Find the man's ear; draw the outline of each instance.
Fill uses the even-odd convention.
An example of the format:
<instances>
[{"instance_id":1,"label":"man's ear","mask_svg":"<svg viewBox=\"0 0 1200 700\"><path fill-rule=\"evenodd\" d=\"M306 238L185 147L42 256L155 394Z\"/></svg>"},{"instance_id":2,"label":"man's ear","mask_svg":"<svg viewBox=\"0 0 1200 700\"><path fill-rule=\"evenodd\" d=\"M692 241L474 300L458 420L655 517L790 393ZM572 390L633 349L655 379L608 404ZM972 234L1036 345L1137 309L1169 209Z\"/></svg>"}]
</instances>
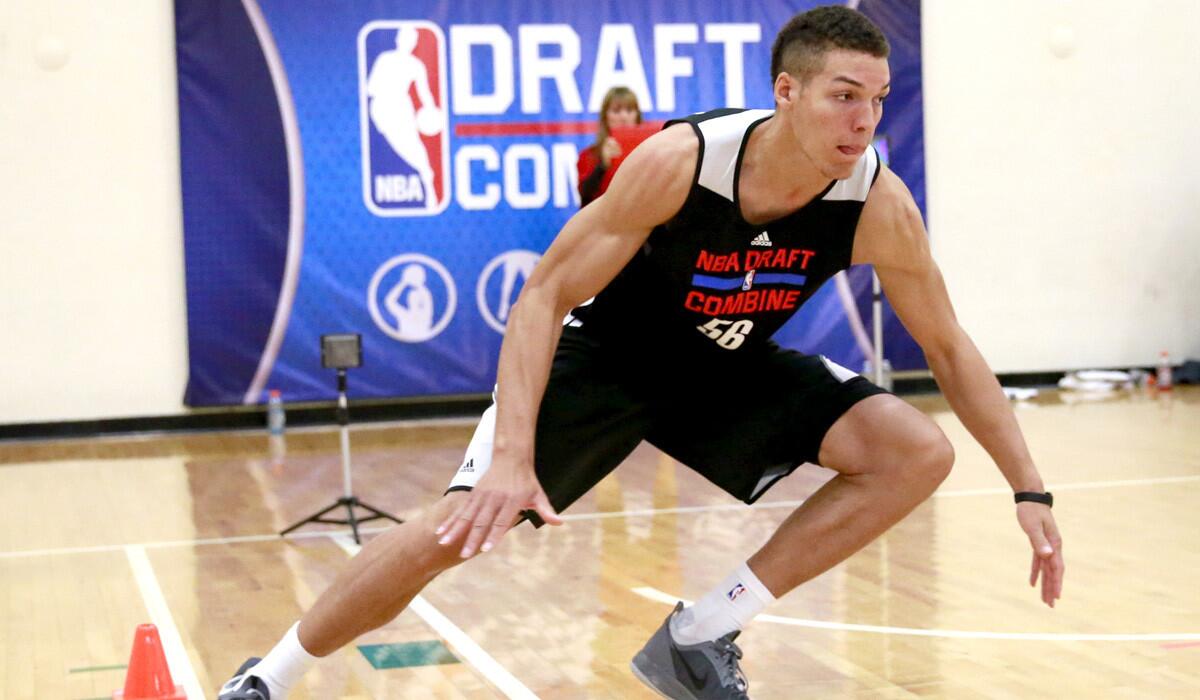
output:
<instances>
[{"instance_id":1,"label":"man's ear","mask_svg":"<svg viewBox=\"0 0 1200 700\"><path fill-rule=\"evenodd\" d=\"M777 104L793 103L798 98L800 90L800 86L798 81L786 72L782 72L775 78L774 89L775 100Z\"/></svg>"}]
</instances>

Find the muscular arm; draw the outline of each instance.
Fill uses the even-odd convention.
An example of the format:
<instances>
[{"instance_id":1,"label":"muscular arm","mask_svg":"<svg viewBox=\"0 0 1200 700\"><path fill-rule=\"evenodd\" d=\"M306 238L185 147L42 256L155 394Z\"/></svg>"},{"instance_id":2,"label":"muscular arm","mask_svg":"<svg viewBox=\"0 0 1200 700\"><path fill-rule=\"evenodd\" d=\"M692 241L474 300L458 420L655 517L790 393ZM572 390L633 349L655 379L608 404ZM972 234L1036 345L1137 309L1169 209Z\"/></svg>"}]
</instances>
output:
<instances>
[{"instance_id":1,"label":"muscular arm","mask_svg":"<svg viewBox=\"0 0 1200 700\"><path fill-rule=\"evenodd\" d=\"M951 406L970 432L988 452L1015 491L1042 491L1043 486L1010 407L995 376L974 344L957 321L941 273L932 257L921 216L906 187L891 170L885 170L874 187L864 210L854 248L854 263L872 263L897 314L924 352L932 373Z\"/></svg>"},{"instance_id":2,"label":"muscular arm","mask_svg":"<svg viewBox=\"0 0 1200 700\"><path fill-rule=\"evenodd\" d=\"M641 149L633 168L623 169L604 197L575 215L565 226L528 279L510 317L500 355L498 377L497 427L494 459L510 456L532 469L534 428L537 410L548 376L563 317L574 307L603 290L641 246L653 228L673 216L683 204L694 172L695 138L689 133L693 148L689 160L674 133L660 148Z\"/></svg>"},{"instance_id":3,"label":"muscular arm","mask_svg":"<svg viewBox=\"0 0 1200 700\"><path fill-rule=\"evenodd\" d=\"M570 219L532 272L510 314L498 366L497 418L492 466L481 479L460 512L442 526L448 531L442 542L457 541L471 524L486 519L488 534L482 551L489 549L513 522L518 511L535 505L542 518L554 523L555 517L536 482L533 463L537 412L545 389L563 318L571 309L604 289L642 245L653 228L676 214L685 201L693 177L699 144L692 130L684 125L664 131L645 142L625 163L604 195ZM482 527L472 531L463 548L463 557L471 556L483 540ZM541 500L530 504L529 483Z\"/></svg>"},{"instance_id":4,"label":"muscular arm","mask_svg":"<svg viewBox=\"0 0 1200 700\"><path fill-rule=\"evenodd\" d=\"M1010 406L993 372L956 319L940 270L931 256L923 222L909 191L895 174L885 168L867 200L856 237L852 262L873 264L889 299L904 325L921 346L938 385L962 423L990 455L1014 491L1045 491ZM1040 504L1020 503L1016 514L1034 549L1030 582L1032 586L1040 573L1043 577L1042 598L1050 606L1060 596L1063 571L1061 540L1049 508Z\"/></svg>"}]
</instances>

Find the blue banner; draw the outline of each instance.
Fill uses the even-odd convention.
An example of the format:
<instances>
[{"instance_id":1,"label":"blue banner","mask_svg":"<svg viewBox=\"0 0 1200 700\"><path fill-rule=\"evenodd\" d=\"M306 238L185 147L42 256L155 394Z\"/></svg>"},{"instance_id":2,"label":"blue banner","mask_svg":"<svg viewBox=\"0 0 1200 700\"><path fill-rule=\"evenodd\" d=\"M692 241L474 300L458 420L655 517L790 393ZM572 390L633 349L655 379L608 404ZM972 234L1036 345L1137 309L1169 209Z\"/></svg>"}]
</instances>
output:
<instances>
[{"instance_id":1,"label":"blue banner","mask_svg":"<svg viewBox=\"0 0 1200 700\"><path fill-rule=\"evenodd\" d=\"M186 403L194 406L258 402L267 388L280 389L287 401L325 399L335 393L330 371L320 368L320 334L361 332L364 364L350 375L351 394L361 397L448 395L490 392L508 311L540 254L578 207L577 155L593 141L599 102L610 87L632 88L648 120L659 120L720 107L771 108L770 46L776 31L794 14L822 3L771 1L741 4L703 0L663 3L450 3L422 0L323 3L291 0L176 0L176 12L190 365ZM924 208L919 0L863 1L856 6L879 24L891 40L893 85L877 143ZM869 271L852 271L842 297L830 283L775 338L858 369L864 356L845 311L869 320ZM921 354L888 309L885 315L885 354L897 368L923 367Z\"/></svg>"}]
</instances>

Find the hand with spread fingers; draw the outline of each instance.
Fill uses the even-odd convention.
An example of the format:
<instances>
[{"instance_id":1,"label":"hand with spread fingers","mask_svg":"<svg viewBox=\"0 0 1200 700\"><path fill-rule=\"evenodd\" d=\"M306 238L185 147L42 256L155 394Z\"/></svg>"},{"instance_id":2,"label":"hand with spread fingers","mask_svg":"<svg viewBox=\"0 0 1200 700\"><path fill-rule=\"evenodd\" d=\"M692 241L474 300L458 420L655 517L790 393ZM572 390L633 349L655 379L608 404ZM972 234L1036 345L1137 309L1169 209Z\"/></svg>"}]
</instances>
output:
<instances>
[{"instance_id":1,"label":"hand with spread fingers","mask_svg":"<svg viewBox=\"0 0 1200 700\"><path fill-rule=\"evenodd\" d=\"M1034 587L1041 577L1041 597L1044 603L1053 608L1056 600L1061 597L1065 565L1062 550L1062 540L1057 528L1050 506L1041 503L1029 502L1017 503L1017 520L1029 538L1033 551L1029 583Z\"/></svg>"},{"instance_id":2,"label":"hand with spread fingers","mask_svg":"<svg viewBox=\"0 0 1200 700\"><path fill-rule=\"evenodd\" d=\"M563 522L553 508L538 481L532 468L506 465L497 459L472 490L468 498L435 531L441 545L450 545L462 541L461 557L466 560L479 552L487 552L494 548L507 531L518 522L522 511L533 510L546 524L559 525Z\"/></svg>"}]
</instances>

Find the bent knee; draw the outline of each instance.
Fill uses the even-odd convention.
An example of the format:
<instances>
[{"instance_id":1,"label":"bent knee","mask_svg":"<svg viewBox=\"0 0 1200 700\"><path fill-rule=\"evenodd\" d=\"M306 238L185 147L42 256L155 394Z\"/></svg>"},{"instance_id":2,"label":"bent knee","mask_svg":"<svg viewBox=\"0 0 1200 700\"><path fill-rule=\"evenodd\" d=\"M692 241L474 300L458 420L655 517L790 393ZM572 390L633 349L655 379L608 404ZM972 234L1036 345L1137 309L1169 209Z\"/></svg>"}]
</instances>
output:
<instances>
[{"instance_id":1,"label":"bent knee","mask_svg":"<svg viewBox=\"0 0 1200 700\"><path fill-rule=\"evenodd\" d=\"M950 474L955 458L954 448L940 428L931 422L917 434L905 448L906 454L906 469L911 471L913 477L929 484L931 488L935 488Z\"/></svg>"}]
</instances>

